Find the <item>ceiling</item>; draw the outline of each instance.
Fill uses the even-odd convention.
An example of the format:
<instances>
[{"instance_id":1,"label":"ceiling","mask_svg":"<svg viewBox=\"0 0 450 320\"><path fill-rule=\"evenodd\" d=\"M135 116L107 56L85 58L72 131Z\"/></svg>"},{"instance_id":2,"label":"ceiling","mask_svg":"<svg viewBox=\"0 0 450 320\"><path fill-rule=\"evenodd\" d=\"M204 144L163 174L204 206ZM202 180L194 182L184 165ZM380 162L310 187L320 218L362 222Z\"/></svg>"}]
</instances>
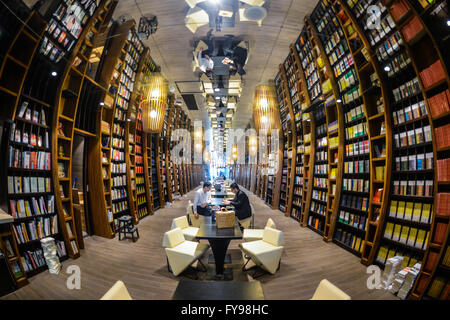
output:
<instances>
[{"instance_id":1,"label":"ceiling","mask_svg":"<svg viewBox=\"0 0 450 320\"><path fill-rule=\"evenodd\" d=\"M254 89L257 85L274 79L279 68L279 64L283 62L289 52L289 45L295 41L303 25L303 19L305 15L310 13L315 6L317 1L305 0L268 0L263 6L269 11L260 28L255 22L241 22L236 19L236 26L232 28L223 28L221 32L213 31L213 35L218 36L230 34L248 41L250 46L248 62L244 69L248 72L243 78L243 90L237 106L237 110L233 118L232 128L245 128L251 119ZM163 74L176 89L175 83L182 81L198 81L198 76L192 70L192 61L193 41L205 37L210 28L206 25L198 28L195 34L188 30L184 23L184 19L189 7L185 0L120 0L114 14L115 20L123 15L127 19L134 18L138 24L141 15L156 15L158 19L158 31L143 42L151 49L151 56L161 68ZM205 127L209 127L208 113L205 108L205 102L200 95L195 95L200 110L189 110L184 106L187 113L192 120L201 119Z\"/></svg>"}]
</instances>

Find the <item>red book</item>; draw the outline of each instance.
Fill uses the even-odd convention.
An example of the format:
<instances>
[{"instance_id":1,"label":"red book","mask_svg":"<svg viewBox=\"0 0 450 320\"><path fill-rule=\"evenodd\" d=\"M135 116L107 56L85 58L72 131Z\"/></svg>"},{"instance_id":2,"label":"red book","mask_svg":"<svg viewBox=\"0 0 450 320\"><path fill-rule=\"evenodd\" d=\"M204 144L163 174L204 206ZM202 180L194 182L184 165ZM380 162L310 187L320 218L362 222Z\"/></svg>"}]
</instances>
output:
<instances>
[{"instance_id":1,"label":"red book","mask_svg":"<svg viewBox=\"0 0 450 320\"><path fill-rule=\"evenodd\" d=\"M426 264L424 268L427 272L431 272L436 264L438 257L439 259L439 255L437 252L431 251L430 251L427 259Z\"/></svg>"},{"instance_id":2,"label":"red book","mask_svg":"<svg viewBox=\"0 0 450 320\"><path fill-rule=\"evenodd\" d=\"M380 202L381 200L383 188L378 188L375 192L373 199L374 202Z\"/></svg>"},{"instance_id":3,"label":"red book","mask_svg":"<svg viewBox=\"0 0 450 320\"><path fill-rule=\"evenodd\" d=\"M444 240L446 233L448 225L448 224L440 222L438 222L435 226L434 234L433 238L433 242L435 243L442 244Z\"/></svg>"},{"instance_id":4,"label":"red book","mask_svg":"<svg viewBox=\"0 0 450 320\"><path fill-rule=\"evenodd\" d=\"M436 204L437 202L436 212L437 214L446 215L450 215L450 193L438 193L437 195L437 199Z\"/></svg>"},{"instance_id":5,"label":"red book","mask_svg":"<svg viewBox=\"0 0 450 320\"><path fill-rule=\"evenodd\" d=\"M15 201L14 200L10 200L10 207L11 213L13 217L13 218L17 218L16 207Z\"/></svg>"},{"instance_id":6,"label":"red book","mask_svg":"<svg viewBox=\"0 0 450 320\"><path fill-rule=\"evenodd\" d=\"M450 300L450 284L447 284L446 288L444 289L440 298L440 300Z\"/></svg>"},{"instance_id":7,"label":"red book","mask_svg":"<svg viewBox=\"0 0 450 320\"><path fill-rule=\"evenodd\" d=\"M424 291L429 282L430 278L426 276L422 275L422 277L420 279L416 288L417 293L422 294Z\"/></svg>"}]
</instances>

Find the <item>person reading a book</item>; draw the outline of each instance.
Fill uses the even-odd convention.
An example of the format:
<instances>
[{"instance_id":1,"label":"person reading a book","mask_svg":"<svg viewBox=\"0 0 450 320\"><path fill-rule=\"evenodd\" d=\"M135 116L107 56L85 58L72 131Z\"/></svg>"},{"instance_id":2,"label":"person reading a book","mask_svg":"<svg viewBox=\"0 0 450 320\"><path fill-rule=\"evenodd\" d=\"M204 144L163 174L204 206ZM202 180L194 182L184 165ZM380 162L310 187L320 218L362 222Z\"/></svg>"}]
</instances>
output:
<instances>
[{"instance_id":1,"label":"person reading a book","mask_svg":"<svg viewBox=\"0 0 450 320\"><path fill-rule=\"evenodd\" d=\"M211 211L209 207L209 203L211 202L211 196L210 192L211 188L211 184L210 182L206 182L203 184L203 188L200 189L195 192L195 196L193 204L194 215L195 219L199 219L199 215L206 216L211 216Z\"/></svg>"},{"instance_id":2,"label":"person reading a book","mask_svg":"<svg viewBox=\"0 0 450 320\"><path fill-rule=\"evenodd\" d=\"M252 215L250 204L248 197L243 191L241 191L237 183L232 183L230 186L231 191L235 194L235 198L234 199L230 201L226 200L222 200L224 204L231 204L235 209L235 214L239 221L243 221L246 219L250 218Z\"/></svg>"}]
</instances>

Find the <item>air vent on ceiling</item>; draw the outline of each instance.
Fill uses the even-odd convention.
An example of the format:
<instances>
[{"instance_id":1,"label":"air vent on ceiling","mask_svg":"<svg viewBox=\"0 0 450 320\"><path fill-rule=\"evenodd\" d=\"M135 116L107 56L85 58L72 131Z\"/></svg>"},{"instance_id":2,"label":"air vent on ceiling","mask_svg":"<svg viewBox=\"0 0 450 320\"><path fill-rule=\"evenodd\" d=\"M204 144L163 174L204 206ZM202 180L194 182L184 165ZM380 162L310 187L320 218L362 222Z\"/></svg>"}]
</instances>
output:
<instances>
[{"instance_id":1,"label":"air vent on ceiling","mask_svg":"<svg viewBox=\"0 0 450 320\"><path fill-rule=\"evenodd\" d=\"M267 14L267 10L263 7L255 6L251 6L245 9L244 14L245 18L246 18L251 21L257 21L261 20L265 18Z\"/></svg>"},{"instance_id":2,"label":"air vent on ceiling","mask_svg":"<svg viewBox=\"0 0 450 320\"><path fill-rule=\"evenodd\" d=\"M193 94L183 94L182 97L189 111L190 110L199 110L195 98Z\"/></svg>"}]
</instances>

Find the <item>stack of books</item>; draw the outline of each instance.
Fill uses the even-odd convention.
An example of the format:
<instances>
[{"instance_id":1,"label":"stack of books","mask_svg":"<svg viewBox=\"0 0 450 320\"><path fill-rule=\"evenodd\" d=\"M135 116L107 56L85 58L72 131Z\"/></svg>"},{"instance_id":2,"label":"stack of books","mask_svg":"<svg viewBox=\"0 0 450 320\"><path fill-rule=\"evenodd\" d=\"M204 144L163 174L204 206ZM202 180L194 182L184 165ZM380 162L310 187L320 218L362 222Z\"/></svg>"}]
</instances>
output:
<instances>
[{"instance_id":1,"label":"stack of books","mask_svg":"<svg viewBox=\"0 0 450 320\"><path fill-rule=\"evenodd\" d=\"M404 0L399 0L401 1L397 1L392 5L391 10L391 12L390 12L393 17L395 21L397 21L401 20L404 15L410 10L410 7L408 3ZM385 3L390 1L383 0L384 4Z\"/></svg>"},{"instance_id":2,"label":"stack of books","mask_svg":"<svg viewBox=\"0 0 450 320\"><path fill-rule=\"evenodd\" d=\"M428 102L432 116L435 117L439 116L439 115L450 111L450 92L447 88L447 90L435 95L428 99Z\"/></svg>"},{"instance_id":3,"label":"stack of books","mask_svg":"<svg viewBox=\"0 0 450 320\"><path fill-rule=\"evenodd\" d=\"M397 294L398 297L404 300L407 296L412 287L419 272L421 267L421 263L417 263L411 268L407 268L409 269L406 275L405 275L403 284L399 290Z\"/></svg>"},{"instance_id":4,"label":"stack of books","mask_svg":"<svg viewBox=\"0 0 450 320\"><path fill-rule=\"evenodd\" d=\"M445 215L450 215L450 193L439 193L437 194L436 207L436 211L438 214Z\"/></svg>"},{"instance_id":5,"label":"stack of books","mask_svg":"<svg viewBox=\"0 0 450 320\"><path fill-rule=\"evenodd\" d=\"M420 76L422 80L424 86L427 88L440 81L444 79L445 79L445 73L442 64L440 60L438 60L432 64L427 68L420 72Z\"/></svg>"},{"instance_id":6,"label":"stack of books","mask_svg":"<svg viewBox=\"0 0 450 320\"><path fill-rule=\"evenodd\" d=\"M436 145L438 149L439 148L445 147L450 145L450 124L446 124L446 125L439 127L435 128Z\"/></svg>"},{"instance_id":7,"label":"stack of books","mask_svg":"<svg viewBox=\"0 0 450 320\"><path fill-rule=\"evenodd\" d=\"M407 42L408 42L421 32L423 32L424 28L421 22L417 16L416 16L403 27L402 32L406 41Z\"/></svg>"},{"instance_id":8,"label":"stack of books","mask_svg":"<svg viewBox=\"0 0 450 320\"><path fill-rule=\"evenodd\" d=\"M381 280L381 282L384 288L387 289L393 281L394 279L395 274L396 274L401 270L403 258L402 256L394 256L394 257L387 259L384 270Z\"/></svg>"},{"instance_id":9,"label":"stack of books","mask_svg":"<svg viewBox=\"0 0 450 320\"><path fill-rule=\"evenodd\" d=\"M448 159L442 159L437 161L438 181L450 181L450 158L446 158Z\"/></svg>"}]
</instances>

